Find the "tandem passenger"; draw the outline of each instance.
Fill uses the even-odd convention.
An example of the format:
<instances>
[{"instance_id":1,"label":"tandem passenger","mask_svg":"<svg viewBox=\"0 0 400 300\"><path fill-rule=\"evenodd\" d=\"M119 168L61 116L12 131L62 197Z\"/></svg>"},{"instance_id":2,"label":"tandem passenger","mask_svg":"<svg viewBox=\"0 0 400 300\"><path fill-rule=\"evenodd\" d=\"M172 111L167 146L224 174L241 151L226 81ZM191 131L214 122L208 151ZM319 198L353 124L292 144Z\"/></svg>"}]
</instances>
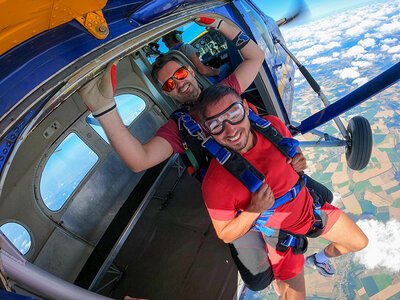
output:
<instances>
[{"instance_id":1,"label":"tandem passenger","mask_svg":"<svg viewBox=\"0 0 400 300\"><path fill-rule=\"evenodd\" d=\"M277 281L282 299L306 299L305 283L303 269L304 262L308 266L316 268L325 276L332 275L334 270L328 259L363 249L368 243L368 239L359 227L345 214L339 209L317 197L313 198L304 183L304 177L300 176L288 162L287 158L264 133L251 126L249 118L250 111L246 100L242 100L235 90L218 84L205 90L200 95L197 105L193 108L199 115L205 128L219 144L239 154L266 177L256 192L251 192L221 164L213 159L205 176L202 187L203 197L218 236L226 243L231 243L254 248L260 247L259 242L254 243L253 235L262 232L269 255L274 277ZM304 235L314 237L319 236L332 242L317 255L325 261L322 265L318 263L315 254L304 259L303 253L296 243L306 243L307 239ZM267 115L264 119L251 116L252 120L271 126L277 130L286 141L293 140L289 130L277 117ZM252 256L252 265L263 264L263 257Z\"/></svg>"}]
</instances>

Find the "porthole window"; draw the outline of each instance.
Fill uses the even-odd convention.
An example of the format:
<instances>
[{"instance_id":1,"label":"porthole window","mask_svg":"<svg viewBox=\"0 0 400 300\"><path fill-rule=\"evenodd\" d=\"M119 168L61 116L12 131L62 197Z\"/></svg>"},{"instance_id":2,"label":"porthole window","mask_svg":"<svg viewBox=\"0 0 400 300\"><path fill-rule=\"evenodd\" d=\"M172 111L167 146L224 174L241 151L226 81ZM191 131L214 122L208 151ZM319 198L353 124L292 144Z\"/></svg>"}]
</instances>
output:
<instances>
[{"instance_id":1,"label":"porthole window","mask_svg":"<svg viewBox=\"0 0 400 300\"><path fill-rule=\"evenodd\" d=\"M124 124L124 125L128 126L144 111L146 107L146 103L142 98L137 95L129 94L123 94L115 97L118 112ZM100 124L93 116L91 113L86 119L87 123L108 143L109 143L105 133Z\"/></svg>"},{"instance_id":2,"label":"porthole window","mask_svg":"<svg viewBox=\"0 0 400 300\"><path fill-rule=\"evenodd\" d=\"M51 155L46 164L43 170L40 183L40 191L41 197L44 203L50 210L55 211L59 210L64 204L75 189L93 166L94 166L98 159L97 154L82 141L77 134L71 133L64 139Z\"/></svg>"},{"instance_id":3,"label":"porthole window","mask_svg":"<svg viewBox=\"0 0 400 300\"><path fill-rule=\"evenodd\" d=\"M0 229L3 233L20 252L24 255L30 250L31 246L31 237L29 233L26 228L19 224L14 222L4 223L0 228Z\"/></svg>"}]
</instances>

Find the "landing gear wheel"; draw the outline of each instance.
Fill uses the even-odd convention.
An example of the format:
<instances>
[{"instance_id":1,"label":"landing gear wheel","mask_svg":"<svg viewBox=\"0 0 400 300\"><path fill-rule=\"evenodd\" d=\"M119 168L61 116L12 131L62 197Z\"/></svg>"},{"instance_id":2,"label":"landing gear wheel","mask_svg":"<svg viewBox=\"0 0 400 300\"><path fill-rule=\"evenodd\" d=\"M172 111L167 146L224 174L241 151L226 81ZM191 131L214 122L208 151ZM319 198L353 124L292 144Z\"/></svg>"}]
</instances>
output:
<instances>
[{"instance_id":1,"label":"landing gear wheel","mask_svg":"<svg viewBox=\"0 0 400 300\"><path fill-rule=\"evenodd\" d=\"M360 170L366 167L370 159L372 150L372 134L371 127L368 120L361 116L356 116L350 120L347 128L350 138L349 143L346 147L346 157L347 163L350 168L354 170Z\"/></svg>"}]
</instances>

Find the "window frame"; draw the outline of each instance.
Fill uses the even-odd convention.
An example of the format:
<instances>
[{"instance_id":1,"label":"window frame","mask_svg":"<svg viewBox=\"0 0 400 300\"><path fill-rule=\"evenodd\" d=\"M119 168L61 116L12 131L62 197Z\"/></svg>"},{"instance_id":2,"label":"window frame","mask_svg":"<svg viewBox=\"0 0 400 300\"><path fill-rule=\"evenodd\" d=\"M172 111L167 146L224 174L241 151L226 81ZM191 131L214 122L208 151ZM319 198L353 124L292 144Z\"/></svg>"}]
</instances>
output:
<instances>
[{"instance_id":1,"label":"window frame","mask_svg":"<svg viewBox=\"0 0 400 300\"><path fill-rule=\"evenodd\" d=\"M22 222L20 220L14 219L5 219L0 221L0 227L6 224L11 223L15 223L21 226L28 232L30 239L31 244L29 250L24 254L22 254L19 250L4 232L0 230L3 235L7 238L10 243L24 258L28 260L32 256L35 251L35 239L32 230Z\"/></svg>"},{"instance_id":2,"label":"window frame","mask_svg":"<svg viewBox=\"0 0 400 300\"><path fill-rule=\"evenodd\" d=\"M90 146L87 142L75 128L71 128L63 133L48 149L43 155L40 160L39 165L36 171L34 186L34 197L36 202L43 211L49 216L56 215L60 214L66 210L68 206L68 204L77 192L79 192L82 187L82 185L86 182L88 177L96 167L99 164L103 161L102 155L93 147ZM42 176L44 169L48 162L51 156L57 148L57 147L61 145L70 134L74 134L88 147L96 154L98 158L96 162L89 170L85 175L77 186L72 192L66 199L62 206L57 210L51 210L45 203L42 197L40 189L41 182Z\"/></svg>"}]
</instances>

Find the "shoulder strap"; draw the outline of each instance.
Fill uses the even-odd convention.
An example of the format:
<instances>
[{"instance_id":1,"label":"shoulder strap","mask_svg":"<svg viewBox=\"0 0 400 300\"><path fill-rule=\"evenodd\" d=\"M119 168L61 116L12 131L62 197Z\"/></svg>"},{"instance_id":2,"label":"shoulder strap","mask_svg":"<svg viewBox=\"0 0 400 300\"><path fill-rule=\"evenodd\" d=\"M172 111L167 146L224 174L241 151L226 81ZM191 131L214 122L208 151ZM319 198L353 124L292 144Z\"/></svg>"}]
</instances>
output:
<instances>
[{"instance_id":1,"label":"shoulder strap","mask_svg":"<svg viewBox=\"0 0 400 300\"><path fill-rule=\"evenodd\" d=\"M193 175L200 181L202 181L202 177L201 169L208 167L210 159L209 158L201 145L202 140L198 138L198 133L200 137L203 135L202 130L198 124L187 114L186 109L180 109L174 112L173 112L170 118L176 122L183 147L185 151L185 155L182 155L182 159L187 168L189 174Z\"/></svg>"},{"instance_id":2,"label":"shoulder strap","mask_svg":"<svg viewBox=\"0 0 400 300\"><path fill-rule=\"evenodd\" d=\"M272 125L269 121L263 119L256 114L250 109L249 112L249 118L253 129L261 133L265 137L284 155L289 158L293 158L297 151L296 147L300 144L297 140L290 138L284 138L280 132L274 127Z\"/></svg>"}]
</instances>

